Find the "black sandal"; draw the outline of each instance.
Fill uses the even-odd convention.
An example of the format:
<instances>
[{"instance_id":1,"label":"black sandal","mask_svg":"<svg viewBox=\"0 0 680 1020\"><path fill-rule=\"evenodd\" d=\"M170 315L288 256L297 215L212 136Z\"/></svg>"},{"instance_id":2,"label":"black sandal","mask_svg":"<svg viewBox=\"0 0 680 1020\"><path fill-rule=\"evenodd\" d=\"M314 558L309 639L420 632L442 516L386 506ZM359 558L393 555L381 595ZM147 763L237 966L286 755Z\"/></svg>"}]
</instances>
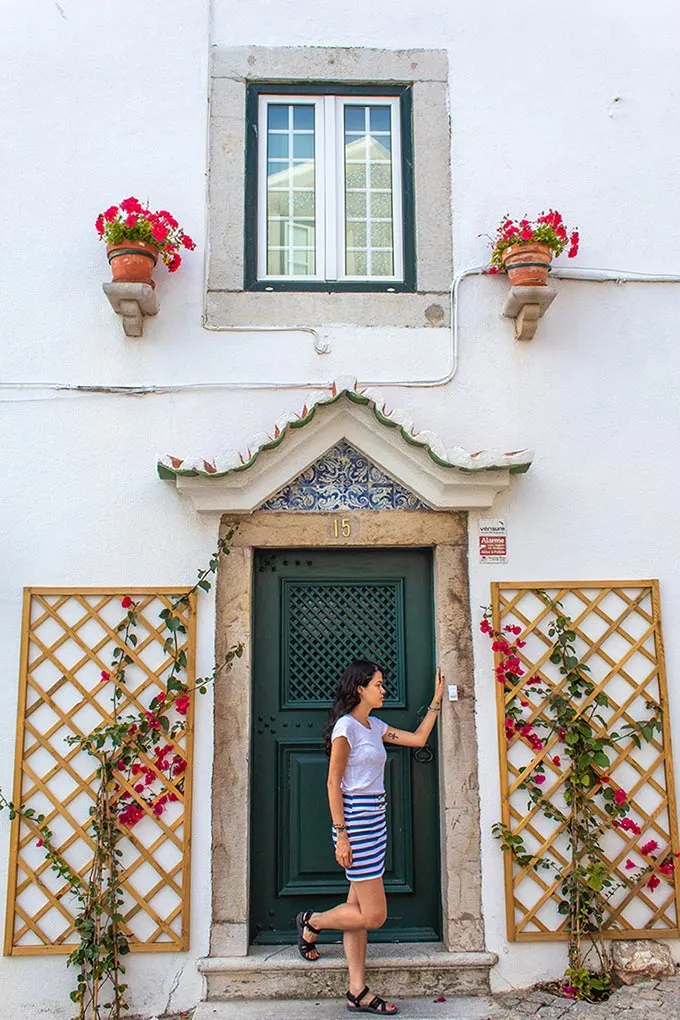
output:
<instances>
[{"instance_id":1,"label":"black sandal","mask_svg":"<svg viewBox=\"0 0 680 1020\"><path fill-rule=\"evenodd\" d=\"M392 1016L397 1014L398 1010L396 1006L392 1011L387 1010L387 1001L376 995L372 999L367 1005L360 1005L360 1002L369 991L369 987L365 986L363 990L358 995L354 996L348 990L347 998L352 1005L348 1004L346 1008L351 1012L361 1012L377 1014L385 1016Z\"/></svg>"},{"instance_id":2,"label":"black sandal","mask_svg":"<svg viewBox=\"0 0 680 1020\"><path fill-rule=\"evenodd\" d=\"M306 928L318 936L321 932L309 923L309 919L312 915L313 911L310 910L305 912L301 912L297 915L296 922L298 937L297 947L302 957L309 962L316 962L320 957L310 957L311 950L318 949L316 941L310 942L304 938L304 930Z\"/></svg>"}]
</instances>

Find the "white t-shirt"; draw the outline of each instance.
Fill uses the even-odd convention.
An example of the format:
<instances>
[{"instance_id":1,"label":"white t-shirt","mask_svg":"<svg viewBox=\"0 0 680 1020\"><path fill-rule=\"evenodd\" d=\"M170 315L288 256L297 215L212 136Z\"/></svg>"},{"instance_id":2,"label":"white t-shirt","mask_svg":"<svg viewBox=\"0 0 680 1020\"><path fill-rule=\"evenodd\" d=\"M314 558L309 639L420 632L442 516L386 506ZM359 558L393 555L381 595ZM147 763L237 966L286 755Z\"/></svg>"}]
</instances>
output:
<instances>
[{"instance_id":1,"label":"white t-shirt","mask_svg":"<svg viewBox=\"0 0 680 1020\"><path fill-rule=\"evenodd\" d=\"M351 715L347 714L338 719L332 730L331 741L343 735L350 745L350 752L341 784L342 791L347 794L358 793L384 793L384 768L387 756L385 746L382 738L388 727L385 722L369 715L370 730Z\"/></svg>"}]
</instances>

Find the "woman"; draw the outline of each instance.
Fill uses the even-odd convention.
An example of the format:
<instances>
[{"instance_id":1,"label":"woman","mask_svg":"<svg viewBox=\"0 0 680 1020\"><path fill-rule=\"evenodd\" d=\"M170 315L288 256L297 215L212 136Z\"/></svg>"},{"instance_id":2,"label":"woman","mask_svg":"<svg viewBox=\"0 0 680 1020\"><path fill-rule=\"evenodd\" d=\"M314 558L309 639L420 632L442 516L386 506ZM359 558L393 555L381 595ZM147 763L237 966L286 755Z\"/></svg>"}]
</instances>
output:
<instances>
[{"instance_id":1,"label":"woman","mask_svg":"<svg viewBox=\"0 0 680 1020\"><path fill-rule=\"evenodd\" d=\"M423 720L414 732L392 728L370 714L382 706L385 696L382 670L375 662L355 660L341 674L335 701L324 733L330 758L327 784L336 860L344 869L351 886L347 902L322 913L302 912L297 916L298 948L305 960L316 961L320 955L315 942L321 931L331 929L344 931L343 942L349 973L348 1010L394 1016L398 1007L377 996L371 996L365 982L367 931L379 928L386 922L387 910L383 881L386 835L384 772L386 757L385 744L407 747L425 746L440 711L445 680L437 668L434 695Z\"/></svg>"}]
</instances>

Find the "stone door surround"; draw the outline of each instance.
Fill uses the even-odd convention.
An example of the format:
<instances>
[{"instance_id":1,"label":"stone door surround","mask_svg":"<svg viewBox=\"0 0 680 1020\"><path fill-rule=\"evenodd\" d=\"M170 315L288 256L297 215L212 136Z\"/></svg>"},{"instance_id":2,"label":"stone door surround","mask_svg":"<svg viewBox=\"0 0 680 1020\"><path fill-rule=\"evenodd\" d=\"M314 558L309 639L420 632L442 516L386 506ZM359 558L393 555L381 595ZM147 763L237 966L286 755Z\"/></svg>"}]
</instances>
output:
<instances>
[{"instance_id":1,"label":"stone door surround","mask_svg":"<svg viewBox=\"0 0 680 1020\"><path fill-rule=\"evenodd\" d=\"M258 548L365 547L433 547L434 557L435 644L437 660L447 678L459 685L459 702L444 701L440 720L439 754L443 922L444 944L449 951L471 952L485 949L481 902L481 854L477 765L478 757L473 698L473 669L467 557L467 513L418 510L406 512L387 510L336 514L257 511L251 515L223 516L219 535L224 535L234 520L239 524L230 555L219 563L216 602L216 661L221 662L228 647L242 640L245 652L227 676L216 683L214 698L214 757L212 791L212 900L211 957L236 957L248 955L251 713L251 624L253 605L253 550ZM352 531L350 538L334 537L333 522L340 517L351 517Z\"/></svg>"}]
</instances>

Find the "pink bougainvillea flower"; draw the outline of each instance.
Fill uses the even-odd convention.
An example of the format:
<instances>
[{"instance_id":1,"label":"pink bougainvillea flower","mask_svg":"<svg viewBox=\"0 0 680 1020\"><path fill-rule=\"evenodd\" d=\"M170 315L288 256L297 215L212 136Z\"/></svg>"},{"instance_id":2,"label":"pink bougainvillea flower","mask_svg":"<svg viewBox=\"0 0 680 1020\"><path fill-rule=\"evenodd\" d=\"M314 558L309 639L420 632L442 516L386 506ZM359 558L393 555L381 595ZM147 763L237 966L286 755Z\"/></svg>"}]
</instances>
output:
<instances>
[{"instance_id":1,"label":"pink bougainvillea flower","mask_svg":"<svg viewBox=\"0 0 680 1020\"><path fill-rule=\"evenodd\" d=\"M121 601L121 605L123 609L127 609L131 607L133 603L133 599L129 596L125 596Z\"/></svg>"},{"instance_id":2,"label":"pink bougainvillea flower","mask_svg":"<svg viewBox=\"0 0 680 1020\"><path fill-rule=\"evenodd\" d=\"M151 711L147 711L144 713L150 729L156 730L160 729L160 723L157 717Z\"/></svg>"},{"instance_id":3,"label":"pink bougainvillea flower","mask_svg":"<svg viewBox=\"0 0 680 1020\"><path fill-rule=\"evenodd\" d=\"M628 858L625 862L625 868L628 870L634 869L636 866L635 862Z\"/></svg>"},{"instance_id":4,"label":"pink bougainvillea flower","mask_svg":"<svg viewBox=\"0 0 680 1020\"><path fill-rule=\"evenodd\" d=\"M107 670L102 670L101 673L101 677L100 682L105 682L109 680L110 678L110 674Z\"/></svg>"},{"instance_id":5,"label":"pink bougainvillea flower","mask_svg":"<svg viewBox=\"0 0 680 1020\"><path fill-rule=\"evenodd\" d=\"M577 997L577 990L573 985L565 984L561 986L562 995L563 994L565 998L574 999Z\"/></svg>"},{"instance_id":6,"label":"pink bougainvillea flower","mask_svg":"<svg viewBox=\"0 0 680 1020\"><path fill-rule=\"evenodd\" d=\"M625 803L627 799L627 795L625 791L619 788L615 791L614 796L614 800L616 804L621 805Z\"/></svg>"},{"instance_id":7,"label":"pink bougainvillea flower","mask_svg":"<svg viewBox=\"0 0 680 1020\"><path fill-rule=\"evenodd\" d=\"M157 695L156 696L156 700L161 703L165 701L166 696L166 692L161 692Z\"/></svg>"},{"instance_id":8,"label":"pink bougainvillea flower","mask_svg":"<svg viewBox=\"0 0 680 1020\"><path fill-rule=\"evenodd\" d=\"M630 832L636 835L641 835L641 828L633 819L626 817L621 820L619 824L621 828Z\"/></svg>"},{"instance_id":9,"label":"pink bougainvillea flower","mask_svg":"<svg viewBox=\"0 0 680 1020\"><path fill-rule=\"evenodd\" d=\"M647 883L648 888L650 888L653 892L660 884L660 880L657 875L652 875Z\"/></svg>"},{"instance_id":10,"label":"pink bougainvillea flower","mask_svg":"<svg viewBox=\"0 0 680 1020\"><path fill-rule=\"evenodd\" d=\"M177 712L181 715L186 715L188 710L189 704L189 695L180 695L175 701L174 706Z\"/></svg>"},{"instance_id":11,"label":"pink bougainvillea flower","mask_svg":"<svg viewBox=\"0 0 680 1020\"><path fill-rule=\"evenodd\" d=\"M173 792L172 792L168 794L168 800L171 802L176 802L178 799L177 795Z\"/></svg>"},{"instance_id":12,"label":"pink bougainvillea flower","mask_svg":"<svg viewBox=\"0 0 680 1020\"><path fill-rule=\"evenodd\" d=\"M135 791L140 794L142 794L143 793L145 788L143 784L138 784L134 786Z\"/></svg>"},{"instance_id":13,"label":"pink bougainvillea flower","mask_svg":"<svg viewBox=\"0 0 680 1020\"><path fill-rule=\"evenodd\" d=\"M566 734L566 730L562 727L561 726L558 730L558 736L559 740L564 741Z\"/></svg>"},{"instance_id":14,"label":"pink bougainvillea flower","mask_svg":"<svg viewBox=\"0 0 680 1020\"><path fill-rule=\"evenodd\" d=\"M648 855L659 849L659 845L657 841L652 839L647 842L640 847L640 852L645 855Z\"/></svg>"},{"instance_id":15,"label":"pink bougainvillea flower","mask_svg":"<svg viewBox=\"0 0 680 1020\"><path fill-rule=\"evenodd\" d=\"M501 652L504 654L510 654L511 650L511 645L505 640L494 640L491 645L492 651L497 652Z\"/></svg>"},{"instance_id":16,"label":"pink bougainvillea flower","mask_svg":"<svg viewBox=\"0 0 680 1020\"><path fill-rule=\"evenodd\" d=\"M481 632L487 634L493 632L488 620L485 617L480 624L480 628Z\"/></svg>"},{"instance_id":17,"label":"pink bougainvillea flower","mask_svg":"<svg viewBox=\"0 0 680 1020\"><path fill-rule=\"evenodd\" d=\"M556 755L555 754L552 759L554 765L558 767L562 766L561 765L561 760L560 756Z\"/></svg>"},{"instance_id":18,"label":"pink bougainvillea flower","mask_svg":"<svg viewBox=\"0 0 680 1020\"><path fill-rule=\"evenodd\" d=\"M607 775L602 775L598 777L598 782L606 784L610 782L610 777Z\"/></svg>"},{"instance_id":19,"label":"pink bougainvillea flower","mask_svg":"<svg viewBox=\"0 0 680 1020\"><path fill-rule=\"evenodd\" d=\"M42 838L38 840L35 845L39 848L44 846L44 841Z\"/></svg>"},{"instance_id":20,"label":"pink bougainvillea flower","mask_svg":"<svg viewBox=\"0 0 680 1020\"><path fill-rule=\"evenodd\" d=\"M545 775L541 774L537 774L534 778L536 783L538 784L542 784L544 783L546 779Z\"/></svg>"},{"instance_id":21,"label":"pink bougainvillea flower","mask_svg":"<svg viewBox=\"0 0 680 1020\"><path fill-rule=\"evenodd\" d=\"M673 874L674 870L674 862L670 859L661 864L658 871L668 877Z\"/></svg>"}]
</instances>

